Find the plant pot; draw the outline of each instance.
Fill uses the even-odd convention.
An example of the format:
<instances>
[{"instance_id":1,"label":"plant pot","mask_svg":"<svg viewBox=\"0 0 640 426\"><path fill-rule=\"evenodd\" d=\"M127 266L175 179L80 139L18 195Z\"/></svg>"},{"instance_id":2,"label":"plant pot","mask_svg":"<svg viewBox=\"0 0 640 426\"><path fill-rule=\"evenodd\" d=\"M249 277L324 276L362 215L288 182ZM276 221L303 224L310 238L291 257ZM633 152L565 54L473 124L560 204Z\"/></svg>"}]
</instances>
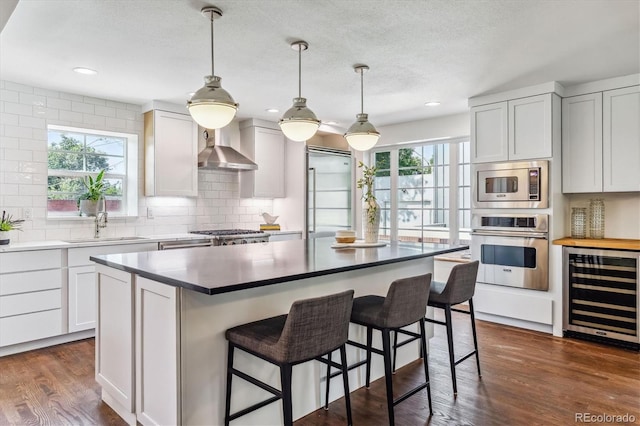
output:
<instances>
[{"instance_id":1,"label":"plant pot","mask_svg":"<svg viewBox=\"0 0 640 426\"><path fill-rule=\"evenodd\" d=\"M104 211L104 200L101 199L97 201L91 200L80 200L80 213L86 216L96 216L99 211Z\"/></svg>"},{"instance_id":2,"label":"plant pot","mask_svg":"<svg viewBox=\"0 0 640 426\"><path fill-rule=\"evenodd\" d=\"M363 217L364 237L365 243L377 243L379 235L380 215L380 206L376 203L375 211L370 213L369 208L364 207L363 212Z\"/></svg>"},{"instance_id":3,"label":"plant pot","mask_svg":"<svg viewBox=\"0 0 640 426\"><path fill-rule=\"evenodd\" d=\"M10 243L10 239L9 232L11 231L0 231L0 245L9 245Z\"/></svg>"}]
</instances>

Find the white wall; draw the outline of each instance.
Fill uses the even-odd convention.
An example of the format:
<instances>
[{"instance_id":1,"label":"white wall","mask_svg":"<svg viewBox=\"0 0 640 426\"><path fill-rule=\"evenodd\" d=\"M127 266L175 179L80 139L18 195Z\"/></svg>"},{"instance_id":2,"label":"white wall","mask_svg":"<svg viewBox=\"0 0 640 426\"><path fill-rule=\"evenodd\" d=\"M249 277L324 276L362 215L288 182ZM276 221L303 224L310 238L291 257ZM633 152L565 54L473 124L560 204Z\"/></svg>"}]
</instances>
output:
<instances>
[{"instance_id":1,"label":"white wall","mask_svg":"<svg viewBox=\"0 0 640 426\"><path fill-rule=\"evenodd\" d=\"M605 238L640 239L640 193L603 193L599 194L568 194L565 212L567 236L570 234L570 213L572 207L589 207L589 200L595 198L600 198L604 200L605 206Z\"/></svg>"},{"instance_id":2,"label":"white wall","mask_svg":"<svg viewBox=\"0 0 640 426\"><path fill-rule=\"evenodd\" d=\"M93 219L48 220L46 216L47 196L47 125L51 124L137 134L139 138L139 218L110 218L108 226L102 233L107 236L147 235L186 232L191 230L213 228L257 228L262 221L259 212L272 210L272 200L239 199L239 172L227 171L198 171L199 189L197 198L160 197L144 197L143 119L141 106L38 88L0 80L0 210L6 210L18 218L24 218L25 209L31 209L33 218L25 223L22 232L12 231L11 240L16 241L29 241L91 237L93 233ZM154 219L146 218L147 208L152 208Z\"/></svg>"},{"instance_id":3,"label":"white wall","mask_svg":"<svg viewBox=\"0 0 640 426\"><path fill-rule=\"evenodd\" d=\"M377 128L381 136L377 146L390 145L401 143L421 141L445 138L452 138L470 135L470 118L468 113L452 115L437 117L429 119L420 120L381 127Z\"/></svg>"}]
</instances>

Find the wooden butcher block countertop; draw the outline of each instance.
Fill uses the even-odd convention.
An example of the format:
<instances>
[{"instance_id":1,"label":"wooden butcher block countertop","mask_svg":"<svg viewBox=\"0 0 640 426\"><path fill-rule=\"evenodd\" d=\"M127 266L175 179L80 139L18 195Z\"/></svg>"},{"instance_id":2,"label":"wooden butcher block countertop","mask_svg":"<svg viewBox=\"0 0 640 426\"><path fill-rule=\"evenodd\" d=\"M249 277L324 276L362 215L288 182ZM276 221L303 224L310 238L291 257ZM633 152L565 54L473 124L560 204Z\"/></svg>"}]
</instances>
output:
<instances>
[{"instance_id":1,"label":"wooden butcher block countertop","mask_svg":"<svg viewBox=\"0 0 640 426\"><path fill-rule=\"evenodd\" d=\"M612 249L633 250L640 251L640 240L636 239L613 239L609 238L599 239L580 239L568 237L564 237L564 238L553 240L553 244L556 245L593 248Z\"/></svg>"}]
</instances>

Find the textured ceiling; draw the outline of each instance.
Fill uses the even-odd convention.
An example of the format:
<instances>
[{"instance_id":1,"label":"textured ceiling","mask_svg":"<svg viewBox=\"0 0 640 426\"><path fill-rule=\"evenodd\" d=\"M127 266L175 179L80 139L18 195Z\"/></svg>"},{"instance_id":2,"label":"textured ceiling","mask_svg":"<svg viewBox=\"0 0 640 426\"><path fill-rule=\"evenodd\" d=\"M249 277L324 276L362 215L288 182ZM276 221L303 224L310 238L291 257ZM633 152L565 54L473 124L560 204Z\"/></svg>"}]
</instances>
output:
<instances>
[{"instance_id":1,"label":"textured ceiling","mask_svg":"<svg viewBox=\"0 0 640 426\"><path fill-rule=\"evenodd\" d=\"M204 5L217 5L225 15L215 23L216 74L222 77L223 86L240 104L238 116L277 120L297 94L297 53L288 46L295 39L305 39L311 47L302 56L302 94L320 120L335 120L347 128L359 111L359 77L351 67L360 62L372 68L364 77L364 107L372 123L378 126L467 111L468 97L556 80L565 85L640 72L640 0L457 0L218 0L211 2L196 0L20 0L0 35L0 75L2 79L50 89L139 104L155 99L184 105L190 93L201 87L210 67L209 22L199 12ZM77 66L97 69L100 74L90 77L71 72ZM423 106L428 100L439 100L443 105L433 108ZM270 115L264 109L275 107L282 112Z\"/></svg>"}]
</instances>

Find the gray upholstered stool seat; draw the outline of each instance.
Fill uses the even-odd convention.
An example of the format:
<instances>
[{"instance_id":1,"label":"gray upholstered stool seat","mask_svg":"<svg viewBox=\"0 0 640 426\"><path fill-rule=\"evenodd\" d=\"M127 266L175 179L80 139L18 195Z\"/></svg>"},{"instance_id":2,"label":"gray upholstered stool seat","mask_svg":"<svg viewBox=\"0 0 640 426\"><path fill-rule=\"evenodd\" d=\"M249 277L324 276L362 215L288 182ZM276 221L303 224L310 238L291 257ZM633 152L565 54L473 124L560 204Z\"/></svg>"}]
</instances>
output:
<instances>
[{"instance_id":1,"label":"gray upholstered stool seat","mask_svg":"<svg viewBox=\"0 0 640 426\"><path fill-rule=\"evenodd\" d=\"M418 276L395 280L390 286L386 297L371 295L354 298L350 322L367 327L367 345L349 340L349 344L366 350L366 359L349 366L350 370L366 363L366 388L370 383L371 361L371 352L382 355L384 360L388 415L390 425L395 425L394 406L411 396L426 388L430 413L432 406L426 349L425 318L431 278L431 273ZM420 340L426 381L394 400L392 378L390 333L404 327L419 322L420 333L405 332ZM381 350L372 347L372 329L381 330L383 349ZM329 368L327 374L327 401L331 376Z\"/></svg>"},{"instance_id":2,"label":"gray upholstered stool seat","mask_svg":"<svg viewBox=\"0 0 640 426\"><path fill-rule=\"evenodd\" d=\"M284 424L288 426L293 424L291 378L293 365L316 359L326 364L340 369L343 379L348 424L352 425L345 346L348 336L348 329L354 291L349 290L344 292L321 297L302 300L293 303L288 315L281 315L237 326L227 330L225 334L228 341L227 384L225 414L225 425L238 418L278 400L282 399ZM234 351L237 348L280 367L281 385L280 391L233 367ZM275 396L234 413L230 414L232 379L234 374L274 395ZM341 352L341 365L322 357L337 349Z\"/></svg>"}]
</instances>

